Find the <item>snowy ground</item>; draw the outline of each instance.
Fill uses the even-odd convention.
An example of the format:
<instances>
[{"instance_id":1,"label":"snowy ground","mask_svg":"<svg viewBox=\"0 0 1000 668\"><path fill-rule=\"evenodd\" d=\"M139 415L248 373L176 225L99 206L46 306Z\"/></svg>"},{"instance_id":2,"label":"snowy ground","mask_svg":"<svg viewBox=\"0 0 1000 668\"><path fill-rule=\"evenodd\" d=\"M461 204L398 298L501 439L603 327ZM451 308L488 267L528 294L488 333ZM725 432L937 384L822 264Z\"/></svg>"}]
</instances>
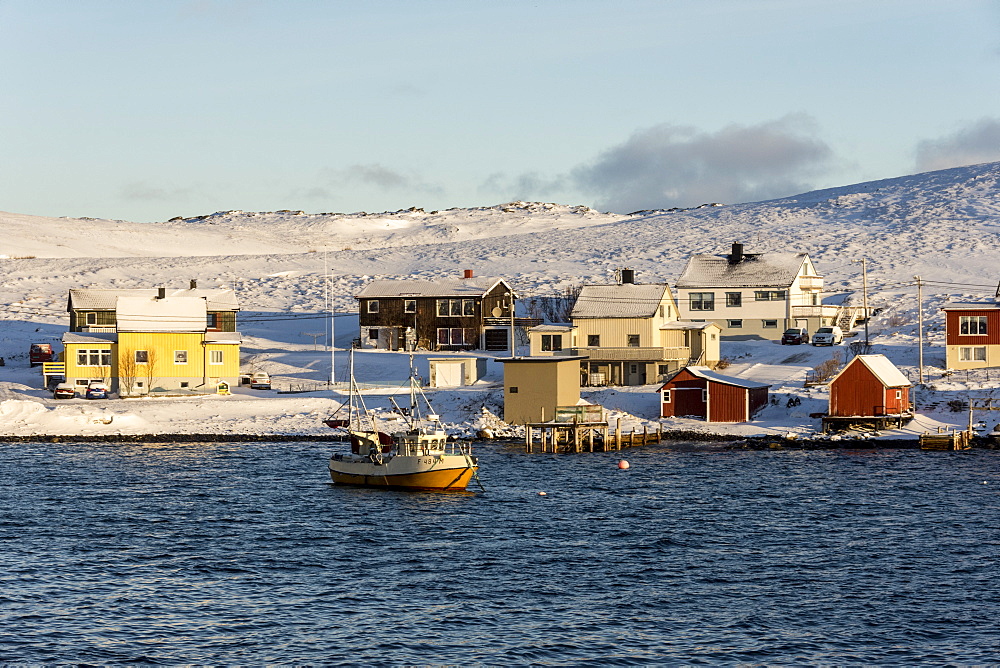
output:
<instances>
[{"instance_id":1,"label":"snowy ground","mask_svg":"<svg viewBox=\"0 0 1000 668\"><path fill-rule=\"evenodd\" d=\"M335 410L341 397L322 385L330 376L331 353L312 335L326 331L323 312L330 304L336 312L336 365L341 378L351 338L358 335L353 294L374 277L439 277L473 269L479 275L502 276L513 282L526 308L532 297L556 295L573 284L612 282L616 268L635 268L639 282L674 282L691 252L725 253L733 241L745 242L748 252L791 250L808 252L825 278L830 302L861 294L861 257L866 258L870 303L884 310L869 324L874 353L884 353L915 382L919 379L915 273L924 278L924 384L913 392L918 418L894 437L967 424L968 413L949 411L949 402L1000 396L1000 370L949 374L944 369L942 305L948 300L993 299L1000 246L1000 162L826 190L768 202L625 216L560 205L518 202L490 207L427 212L418 209L379 214L224 213L153 224L85 219L55 219L0 213L0 358L0 435L185 433L284 434L326 433L321 420ZM195 278L201 287L235 286L242 305L240 328L245 335L244 370L265 370L274 376L274 391L239 390L229 397L54 401L40 386L40 373L28 368L27 351L30 342L57 342L67 326L66 295L71 287L184 287ZM789 347L758 341L724 342L722 352L733 364L724 372L769 383L776 401L748 424L722 425L679 419L662 420L665 428L733 435L814 435L828 396L824 387L804 387L805 372L847 348ZM502 365L491 361L487 377L472 388L430 391L435 408L456 431L479 419L484 408L500 413ZM604 406L627 429L658 425L655 386L585 390L583 397ZM357 379L391 388L369 391L370 406L390 418L388 397L405 383L409 361L407 355L362 351L356 355ZM416 355L417 370L426 377L426 352ZM785 407L791 394L803 400L798 407ZM991 428L998 418L977 415Z\"/></svg>"}]
</instances>

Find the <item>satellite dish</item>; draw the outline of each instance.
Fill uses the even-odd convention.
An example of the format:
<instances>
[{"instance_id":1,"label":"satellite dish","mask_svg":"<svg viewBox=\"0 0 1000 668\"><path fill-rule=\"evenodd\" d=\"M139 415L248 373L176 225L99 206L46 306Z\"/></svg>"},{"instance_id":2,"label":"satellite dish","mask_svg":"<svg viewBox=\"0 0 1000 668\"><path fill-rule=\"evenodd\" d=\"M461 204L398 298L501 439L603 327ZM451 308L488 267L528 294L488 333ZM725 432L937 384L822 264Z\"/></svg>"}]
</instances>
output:
<instances>
[{"instance_id":1,"label":"satellite dish","mask_svg":"<svg viewBox=\"0 0 1000 668\"><path fill-rule=\"evenodd\" d=\"M493 317L501 317L503 313L503 309L498 306L492 309L491 313Z\"/></svg>"}]
</instances>

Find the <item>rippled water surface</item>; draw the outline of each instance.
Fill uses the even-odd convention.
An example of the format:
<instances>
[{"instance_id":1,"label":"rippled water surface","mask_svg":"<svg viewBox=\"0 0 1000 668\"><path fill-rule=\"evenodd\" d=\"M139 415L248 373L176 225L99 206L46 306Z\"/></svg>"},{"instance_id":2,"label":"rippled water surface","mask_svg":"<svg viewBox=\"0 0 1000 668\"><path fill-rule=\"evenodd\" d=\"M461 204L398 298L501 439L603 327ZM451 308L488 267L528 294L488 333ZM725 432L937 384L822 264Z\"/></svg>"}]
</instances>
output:
<instances>
[{"instance_id":1,"label":"rippled water surface","mask_svg":"<svg viewBox=\"0 0 1000 668\"><path fill-rule=\"evenodd\" d=\"M418 664L569 664L741 663L830 664L996 663L1000 658L999 530L1000 452L931 453L916 451L737 452L649 447L625 452L632 468L618 471L616 454L528 455L511 446L479 447L486 493L461 495L392 492L333 487L326 476L327 443L141 445L0 444L0 657L4 662Z\"/></svg>"}]
</instances>

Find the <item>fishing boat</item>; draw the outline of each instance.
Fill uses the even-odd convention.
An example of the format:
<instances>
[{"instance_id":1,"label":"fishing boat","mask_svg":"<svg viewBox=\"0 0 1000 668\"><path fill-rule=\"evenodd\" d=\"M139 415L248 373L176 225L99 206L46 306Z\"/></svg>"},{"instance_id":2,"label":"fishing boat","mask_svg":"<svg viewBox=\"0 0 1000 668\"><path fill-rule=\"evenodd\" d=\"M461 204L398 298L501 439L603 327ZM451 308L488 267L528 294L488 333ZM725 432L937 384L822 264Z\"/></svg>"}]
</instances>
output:
<instances>
[{"instance_id":1,"label":"fishing boat","mask_svg":"<svg viewBox=\"0 0 1000 668\"><path fill-rule=\"evenodd\" d=\"M406 422L405 429L390 434L380 430L373 415L364 404L354 377L352 350L349 388L348 417L340 419L334 417L325 421L326 425L347 431L351 447L350 452L332 454L329 463L330 478L336 484L395 489L435 491L464 491L474 478L479 486L477 458L472 456L470 445L449 440L438 415L433 412L413 372L412 359L409 382L410 404L408 411L393 403Z\"/></svg>"}]
</instances>

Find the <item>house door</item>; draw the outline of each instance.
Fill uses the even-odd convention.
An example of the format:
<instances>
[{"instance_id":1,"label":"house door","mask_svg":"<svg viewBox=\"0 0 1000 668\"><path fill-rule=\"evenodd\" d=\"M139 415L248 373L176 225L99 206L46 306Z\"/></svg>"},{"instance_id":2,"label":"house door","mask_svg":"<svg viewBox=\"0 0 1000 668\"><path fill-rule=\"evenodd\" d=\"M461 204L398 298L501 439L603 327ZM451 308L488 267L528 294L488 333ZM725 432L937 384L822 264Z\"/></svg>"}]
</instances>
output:
<instances>
[{"instance_id":1,"label":"house door","mask_svg":"<svg viewBox=\"0 0 1000 668\"><path fill-rule=\"evenodd\" d=\"M642 385L646 383L646 365L643 363L630 363L625 364L626 370L625 385Z\"/></svg>"},{"instance_id":2,"label":"house door","mask_svg":"<svg viewBox=\"0 0 1000 668\"><path fill-rule=\"evenodd\" d=\"M675 405L674 415L677 417L694 416L703 418L706 417L706 405L703 399L703 390L699 388L678 387L680 388L673 388L673 394Z\"/></svg>"},{"instance_id":3,"label":"house door","mask_svg":"<svg viewBox=\"0 0 1000 668\"><path fill-rule=\"evenodd\" d=\"M462 362L456 363L438 363L436 366L436 387L455 387L463 385L464 377L464 366Z\"/></svg>"}]
</instances>

